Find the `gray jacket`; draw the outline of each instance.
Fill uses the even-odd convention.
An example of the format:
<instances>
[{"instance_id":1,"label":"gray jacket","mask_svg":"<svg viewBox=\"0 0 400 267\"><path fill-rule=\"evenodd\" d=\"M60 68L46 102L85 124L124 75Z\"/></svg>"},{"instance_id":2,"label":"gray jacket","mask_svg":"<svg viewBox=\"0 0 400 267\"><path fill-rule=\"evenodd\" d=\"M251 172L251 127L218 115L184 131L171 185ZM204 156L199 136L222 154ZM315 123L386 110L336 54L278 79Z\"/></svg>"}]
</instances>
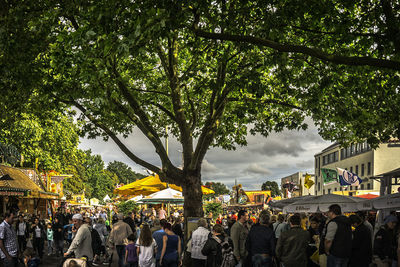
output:
<instances>
[{"instance_id":1,"label":"gray jacket","mask_svg":"<svg viewBox=\"0 0 400 267\"><path fill-rule=\"evenodd\" d=\"M76 258L80 258L84 256L87 256L90 262L93 258L92 242L91 233L87 224L82 224L79 228L74 238L71 243L70 247L68 249L67 253L69 254L73 252L74 252Z\"/></svg>"},{"instance_id":2,"label":"gray jacket","mask_svg":"<svg viewBox=\"0 0 400 267\"><path fill-rule=\"evenodd\" d=\"M247 251L245 245L247 237L247 236L249 232L248 228L244 225L238 221L234 223L234 224L231 228L231 238L233 242L233 252L235 256L235 257L239 257L242 259L246 258L248 252Z\"/></svg>"},{"instance_id":3,"label":"gray jacket","mask_svg":"<svg viewBox=\"0 0 400 267\"><path fill-rule=\"evenodd\" d=\"M283 263L287 267L293 266L298 267L307 266L307 248L310 241L310 236L308 232L304 230L299 226L295 226L289 230L281 233L277 243L276 250L276 255Z\"/></svg>"}]
</instances>

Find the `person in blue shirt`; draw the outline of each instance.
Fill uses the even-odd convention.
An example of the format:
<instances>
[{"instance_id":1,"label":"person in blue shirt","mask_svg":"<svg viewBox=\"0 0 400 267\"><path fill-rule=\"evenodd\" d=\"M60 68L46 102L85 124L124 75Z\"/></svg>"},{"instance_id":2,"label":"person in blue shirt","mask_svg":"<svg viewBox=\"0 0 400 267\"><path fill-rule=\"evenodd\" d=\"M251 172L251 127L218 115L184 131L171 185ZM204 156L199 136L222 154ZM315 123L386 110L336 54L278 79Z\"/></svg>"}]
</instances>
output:
<instances>
[{"instance_id":1,"label":"person in blue shirt","mask_svg":"<svg viewBox=\"0 0 400 267\"><path fill-rule=\"evenodd\" d=\"M70 224L64 225L63 229L64 227L64 232L66 233L66 237L65 240L67 241L68 245L70 245L72 241L73 234L73 230L72 232L74 226L72 222L72 218L71 220L70 218L69 223Z\"/></svg>"},{"instance_id":2,"label":"person in blue shirt","mask_svg":"<svg viewBox=\"0 0 400 267\"><path fill-rule=\"evenodd\" d=\"M160 222L161 229L154 232L152 236L156 242L158 248L156 255L156 267L160 267L161 266L159 262L160 262L160 260L163 244L163 238L166 234L166 232L164 230L165 224L168 222L164 219L161 219Z\"/></svg>"}]
</instances>

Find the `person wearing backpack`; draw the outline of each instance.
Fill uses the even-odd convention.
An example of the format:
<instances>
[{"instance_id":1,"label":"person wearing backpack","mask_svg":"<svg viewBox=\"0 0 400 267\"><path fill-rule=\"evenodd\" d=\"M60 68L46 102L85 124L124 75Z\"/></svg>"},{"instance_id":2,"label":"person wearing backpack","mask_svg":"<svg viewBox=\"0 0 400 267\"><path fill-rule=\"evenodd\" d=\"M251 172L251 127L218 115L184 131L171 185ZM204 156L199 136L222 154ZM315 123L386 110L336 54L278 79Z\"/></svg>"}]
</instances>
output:
<instances>
[{"instance_id":1,"label":"person wearing backpack","mask_svg":"<svg viewBox=\"0 0 400 267\"><path fill-rule=\"evenodd\" d=\"M206 263L206 267L232 267L236 265L236 260L233 254L233 243L231 239L225 235L223 226L219 224L213 225L212 235L208 239L205 244L201 252L203 255L207 256Z\"/></svg>"},{"instance_id":2,"label":"person wearing backpack","mask_svg":"<svg viewBox=\"0 0 400 267\"><path fill-rule=\"evenodd\" d=\"M102 242L101 238L99 234L96 230L92 228L92 222L90 217L85 217L84 221L86 225L87 224L91 234L91 242L94 258L94 262L98 262L101 251L101 246Z\"/></svg>"}]
</instances>

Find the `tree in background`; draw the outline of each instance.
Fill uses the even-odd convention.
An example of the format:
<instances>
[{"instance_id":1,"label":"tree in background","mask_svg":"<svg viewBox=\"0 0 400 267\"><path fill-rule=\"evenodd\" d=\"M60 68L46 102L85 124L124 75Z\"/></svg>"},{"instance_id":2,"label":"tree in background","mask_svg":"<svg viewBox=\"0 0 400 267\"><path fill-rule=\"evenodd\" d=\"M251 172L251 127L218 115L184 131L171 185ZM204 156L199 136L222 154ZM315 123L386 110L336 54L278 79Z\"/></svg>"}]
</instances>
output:
<instances>
[{"instance_id":1,"label":"tree in background","mask_svg":"<svg viewBox=\"0 0 400 267\"><path fill-rule=\"evenodd\" d=\"M10 164L8 165L15 166L21 159L21 155L16 147L12 145L5 144L1 142L0 143L0 163L3 164Z\"/></svg>"},{"instance_id":2,"label":"tree in background","mask_svg":"<svg viewBox=\"0 0 400 267\"><path fill-rule=\"evenodd\" d=\"M118 161L112 161L114 162L109 162L107 166L107 170L115 174L118 178L119 183L128 184L142 178L146 177L147 176L140 173L138 173L134 172L128 165L122 162Z\"/></svg>"},{"instance_id":3,"label":"tree in background","mask_svg":"<svg viewBox=\"0 0 400 267\"><path fill-rule=\"evenodd\" d=\"M129 201L124 201L120 202L117 206L118 206L118 212L122 213L126 216L129 216L131 212L136 211L138 210L138 206L134 201L128 200Z\"/></svg>"},{"instance_id":4,"label":"tree in background","mask_svg":"<svg viewBox=\"0 0 400 267\"><path fill-rule=\"evenodd\" d=\"M73 177L65 179L63 183L65 189L74 193L78 193L84 191L87 197L101 200L108 194L112 194L112 192L119 180L117 175L109 170L105 169L105 165L100 155L93 155L91 150L81 151L79 153L81 159L73 165L71 164L68 169L68 173L73 175Z\"/></svg>"},{"instance_id":5,"label":"tree in background","mask_svg":"<svg viewBox=\"0 0 400 267\"><path fill-rule=\"evenodd\" d=\"M213 218L219 217L218 216L221 212L222 214L223 209L222 208L222 204L217 202L213 203L209 203L205 206L205 210L207 214L211 212L213 213Z\"/></svg>"},{"instance_id":6,"label":"tree in background","mask_svg":"<svg viewBox=\"0 0 400 267\"><path fill-rule=\"evenodd\" d=\"M16 148L23 157L22 167L37 168L44 171L55 170L62 172L66 169L69 164L77 160L78 142L79 144L78 126L73 122L72 114L64 114L54 111L51 114L49 111L49 117L45 119L40 119L34 114L22 113L16 114L8 119L0 119L0 143L10 145ZM38 166L36 166L36 158L38 161Z\"/></svg>"},{"instance_id":7,"label":"tree in background","mask_svg":"<svg viewBox=\"0 0 400 267\"><path fill-rule=\"evenodd\" d=\"M229 194L230 191L229 190L226 186L226 185L220 182L207 182L206 181L205 186L215 191L215 194L210 195L213 196L217 196L222 195Z\"/></svg>"},{"instance_id":8,"label":"tree in background","mask_svg":"<svg viewBox=\"0 0 400 267\"><path fill-rule=\"evenodd\" d=\"M271 197L276 197L281 195L281 190L280 190L278 185L277 182L273 181L267 181L263 183L261 187L261 190L270 190L271 192Z\"/></svg>"}]
</instances>

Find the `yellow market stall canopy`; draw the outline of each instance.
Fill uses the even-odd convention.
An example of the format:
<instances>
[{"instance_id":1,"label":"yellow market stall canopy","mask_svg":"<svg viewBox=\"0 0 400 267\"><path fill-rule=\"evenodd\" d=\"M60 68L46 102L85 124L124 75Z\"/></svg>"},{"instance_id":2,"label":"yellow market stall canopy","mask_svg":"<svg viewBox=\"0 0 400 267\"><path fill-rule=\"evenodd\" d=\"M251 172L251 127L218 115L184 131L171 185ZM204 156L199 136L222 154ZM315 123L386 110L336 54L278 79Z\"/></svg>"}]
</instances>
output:
<instances>
[{"instance_id":1,"label":"yellow market stall canopy","mask_svg":"<svg viewBox=\"0 0 400 267\"><path fill-rule=\"evenodd\" d=\"M167 188L171 188L178 191L182 192L182 188L179 186L173 184L169 184L165 183L160 180L157 174L153 176L149 176L131 183L115 189L114 192L116 194L133 196L140 195L146 196L160 191ZM202 185L202 190L203 194L211 194L215 193L214 191L203 186Z\"/></svg>"}]
</instances>

